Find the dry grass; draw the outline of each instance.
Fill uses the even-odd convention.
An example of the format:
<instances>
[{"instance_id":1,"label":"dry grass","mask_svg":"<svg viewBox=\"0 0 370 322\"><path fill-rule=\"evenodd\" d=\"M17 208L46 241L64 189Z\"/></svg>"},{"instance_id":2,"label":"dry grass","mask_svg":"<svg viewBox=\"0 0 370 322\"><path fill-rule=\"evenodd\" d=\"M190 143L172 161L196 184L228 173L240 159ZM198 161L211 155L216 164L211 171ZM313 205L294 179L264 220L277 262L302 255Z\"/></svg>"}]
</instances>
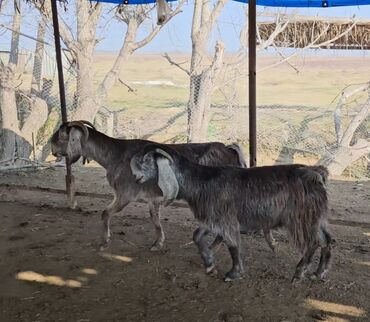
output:
<instances>
[{"instance_id":1,"label":"dry grass","mask_svg":"<svg viewBox=\"0 0 370 322\"><path fill-rule=\"evenodd\" d=\"M258 74L258 95L257 99L259 105L290 105L328 107L332 101L342 88L351 84L367 82L370 76L370 57L311 57L303 58L299 57L290 61L299 69L299 73L286 64L265 71ZM110 94L109 99L109 105L115 107L141 108L146 107L174 107L186 103L188 95L188 78L186 74L175 67L168 64L166 60L159 55L146 55L140 54L132 57L120 75L121 79L131 84L136 81L142 82L155 80L170 81L181 87L163 86L155 86L133 85L137 90L136 95L127 91L123 85L117 84ZM113 63L115 54L96 54L95 58L96 64L96 80L101 79ZM247 104L247 77L237 80L237 100L242 106ZM274 63L277 58L269 57L259 57L258 62L258 69ZM215 93L213 103L218 104L224 104L223 96L219 93ZM181 62L189 61L189 57L182 55L174 55L174 60ZM247 66L242 66L240 70L247 72Z\"/></svg>"}]
</instances>

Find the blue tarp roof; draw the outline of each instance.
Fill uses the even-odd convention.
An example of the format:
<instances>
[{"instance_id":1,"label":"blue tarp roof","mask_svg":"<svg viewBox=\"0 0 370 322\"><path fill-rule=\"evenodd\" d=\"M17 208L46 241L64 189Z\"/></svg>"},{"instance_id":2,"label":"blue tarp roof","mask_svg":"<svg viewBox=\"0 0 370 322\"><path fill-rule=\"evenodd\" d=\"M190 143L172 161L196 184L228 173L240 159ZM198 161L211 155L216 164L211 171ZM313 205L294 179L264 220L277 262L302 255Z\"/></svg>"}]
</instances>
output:
<instances>
[{"instance_id":1,"label":"blue tarp roof","mask_svg":"<svg viewBox=\"0 0 370 322\"><path fill-rule=\"evenodd\" d=\"M263 6L280 7L319 7L323 8L328 7L351 6L370 5L370 0L257 0L257 5ZM99 2L104 2L118 4L143 4L154 3L156 0L93 0ZM248 0L233 0L244 3L248 3ZM168 0L171 1L177 1L175 0Z\"/></svg>"}]
</instances>

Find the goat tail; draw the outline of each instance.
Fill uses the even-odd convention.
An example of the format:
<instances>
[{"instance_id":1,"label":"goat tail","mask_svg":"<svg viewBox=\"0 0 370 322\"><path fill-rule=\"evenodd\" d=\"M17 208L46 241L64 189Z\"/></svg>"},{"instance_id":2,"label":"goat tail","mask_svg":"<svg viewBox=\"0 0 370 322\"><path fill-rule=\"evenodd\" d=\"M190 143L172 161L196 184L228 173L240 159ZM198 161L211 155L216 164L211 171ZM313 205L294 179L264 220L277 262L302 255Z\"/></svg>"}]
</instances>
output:
<instances>
[{"instance_id":1,"label":"goat tail","mask_svg":"<svg viewBox=\"0 0 370 322\"><path fill-rule=\"evenodd\" d=\"M319 183L323 185L324 187L326 184L328 179L329 173L327 168L321 165L317 166L305 166L299 169L304 172L302 173L303 178L304 178L310 182L315 183Z\"/></svg>"},{"instance_id":2,"label":"goat tail","mask_svg":"<svg viewBox=\"0 0 370 322\"><path fill-rule=\"evenodd\" d=\"M328 174L327 168L320 166L315 166L313 167L307 167L299 168L301 175L301 187L297 187L294 192L295 211L290 212L288 215L289 222L287 227L295 245L303 253L321 241L320 240L319 234L326 226L328 210L328 203L327 192L325 184ZM330 239L327 240L330 244Z\"/></svg>"},{"instance_id":3,"label":"goat tail","mask_svg":"<svg viewBox=\"0 0 370 322\"><path fill-rule=\"evenodd\" d=\"M312 166L309 168L316 172L321 176L323 184L326 184L328 180L329 173L328 169L324 166L320 165L316 166Z\"/></svg>"},{"instance_id":4,"label":"goat tail","mask_svg":"<svg viewBox=\"0 0 370 322\"><path fill-rule=\"evenodd\" d=\"M226 147L236 153L238 158L239 166L242 168L247 168L248 166L244 157L244 155L242 149L237 143L232 143L234 144L227 145Z\"/></svg>"}]
</instances>

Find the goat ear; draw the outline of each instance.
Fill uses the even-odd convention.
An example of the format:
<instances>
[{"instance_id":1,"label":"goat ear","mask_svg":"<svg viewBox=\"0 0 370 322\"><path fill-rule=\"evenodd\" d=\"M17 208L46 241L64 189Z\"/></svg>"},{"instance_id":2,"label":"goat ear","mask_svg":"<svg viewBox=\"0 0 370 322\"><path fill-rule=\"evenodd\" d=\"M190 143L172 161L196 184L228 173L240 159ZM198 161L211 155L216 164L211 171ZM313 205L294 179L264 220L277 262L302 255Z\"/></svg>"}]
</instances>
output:
<instances>
[{"instance_id":1,"label":"goat ear","mask_svg":"<svg viewBox=\"0 0 370 322\"><path fill-rule=\"evenodd\" d=\"M69 132L67 127L65 126L61 126L59 130L59 131L58 135L60 139L67 140L68 140L69 136Z\"/></svg>"},{"instance_id":2,"label":"goat ear","mask_svg":"<svg viewBox=\"0 0 370 322\"><path fill-rule=\"evenodd\" d=\"M175 175L170 165L170 161L167 158L159 157L156 160L158 168L158 185L161 190L163 194L164 199L164 206L167 206L173 202L176 198L179 190L179 186Z\"/></svg>"}]
</instances>

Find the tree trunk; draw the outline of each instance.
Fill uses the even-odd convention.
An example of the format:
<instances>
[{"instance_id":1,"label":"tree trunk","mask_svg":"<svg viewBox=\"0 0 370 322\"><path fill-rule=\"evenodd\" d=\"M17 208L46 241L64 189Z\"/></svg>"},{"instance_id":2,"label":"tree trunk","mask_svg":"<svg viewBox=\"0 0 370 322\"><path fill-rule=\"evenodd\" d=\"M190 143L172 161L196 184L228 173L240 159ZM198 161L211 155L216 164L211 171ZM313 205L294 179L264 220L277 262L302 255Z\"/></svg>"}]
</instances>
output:
<instances>
[{"instance_id":1,"label":"tree trunk","mask_svg":"<svg viewBox=\"0 0 370 322\"><path fill-rule=\"evenodd\" d=\"M94 87L93 74L93 54L96 43L96 30L102 8L100 4L95 5L88 1L78 0L76 2L77 24L77 49L75 53L77 64L78 73L77 88L77 92L79 96L78 101L77 108L72 117L74 120L85 120L93 122L96 114L100 107L96 99L96 88Z\"/></svg>"},{"instance_id":2,"label":"tree trunk","mask_svg":"<svg viewBox=\"0 0 370 322\"><path fill-rule=\"evenodd\" d=\"M350 144L357 129L367 117L370 111L370 89L368 86L367 88L369 95L367 100L364 104L361 109L352 119L344 132L341 128L341 122L340 113L336 112L341 108L337 108L334 114L334 124L336 129L337 137L340 141L337 146L334 152L329 155L326 155L318 162L327 166L332 175L341 175L346 168L354 162L370 153L370 142L365 139L360 139L353 145Z\"/></svg>"},{"instance_id":3,"label":"tree trunk","mask_svg":"<svg viewBox=\"0 0 370 322\"><path fill-rule=\"evenodd\" d=\"M133 52L133 46L137 34L138 26L136 19L131 18L128 24L127 30L124 42L116 59L113 66L107 74L102 82L99 86L97 93L97 107L98 109L105 104L109 92L114 86L119 77L120 73L125 62L126 62Z\"/></svg>"},{"instance_id":4,"label":"tree trunk","mask_svg":"<svg viewBox=\"0 0 370 322\"><path fill-rule=\"evenodd\" d=\"M40 129L36 138L35 138L37 143L36 148L36 159L40 161L45 160L50 153L51 147L49 141L52 135L55 131L61 119L60 109L59 106L53 108L48 115L47 120L44 124Z\"/></svg>"},{"instance_id":5,"label":"tree trunk","mask_svg":"<svg viewBox=\"0 0 370 322\"><path fill-rule=\"evenodd\" d=\"M187 108L188 112L188 142L203 142L207 140L207 133L210 116L211 97L214 91L214 84L220 68L222 64L224 47L222 43L217 43L213 60L210 66L207 66L205 59L207 56L207 47L210 37L212 29L219 14L226 0L219 0L211 10L209 1L205 0L195 0L191 35L192 43L192 52L190 68L190 90Z\"/></svg>"},{"instance_id":6,"label":"tree trunk","mask_svg":"<svg viewBox=\"0 0 370 322\"><path fill-rule=\"evenodd\" d=\"M16 156L20 159L28 158L32 150L32 136L36 137L38 131L47 119L48 111L47 104L41 98L35 97L30 100L30 113L23 123L22 129L20 129L17 107L15 86L14 84L18 59L19 32L21 20L19 10L19 3L15 2L15 10L13 22L13 29L11 51L8 66L1 64L0 69L1 76L0 79L0 105L2 117L1 149L0 156L0 160L6 160L10 163L14 163ZM18 164L24 161L17 161ZM43 62L39 60L39 65Z\"/></svg>"},{"instance_id":7,"label":"tree trunk","mask_svg":"<svg viewBox=\"0 0 370 322\"><path fill-rule=\"evenodd\" d=\"M191 76L191 88L189 100L188 105L188 124L189 142L205 142L207 138L207 134L211 97L213 90L211 80L205 72L200 75Z\"/></svg>"},{"instance_id":8,"label":"tree trunk","mask_svg":"<svg viewBox=\"0 0 370 322\"><path fill-rule=\"evenodd\" d=\"M92 65L93 63L93 48L85 48L82 52L82 50L77 53L77 66L78 70L77 89L78 97L77 104L77 108L73 114L72 119L77 120L85 120L93 122L96 114L100 107L97 103L95 98L96 94L96 89L94 86Z\"/></svg>"},{"instance_id":9,"label":"tree trunk","mask_svg":"<svg viewBox=\"0 0 370 322\"><path fill-rule=\"evenodd\" d=\"M18 0L14 2L14 12L12 30L13 28L11 43L11 51L9 57L9 61L7 66L0 62L0 107L2 124L1 124L0 147L0 160L8 160L12 163L14 161L16 144L16 136L19 132L17 107L16 104L15 87L14 83L16 70L18 61L19 35L21 22L20 7L20 1Z\"/></svg>"},{"instance_id":10,"label":"tree trunk","mask_svg":"<svg viewBox=\"0 0 370 322\"><path fill-rule=\"evenodd\" d=\"M223 58L224 46L221 42L216 44L214 57L211 65L207 67L202 67L200 57L202 57L200 52L204 51L205 39L203 36L197 46L197 42L193 43L192 64L191 63L190 91L188 105L188 142L203 142L207 141L207 134L210 118L211 97L214 91L215 82L222 64ZM200 68L201 72L197 73Z\"/></svg>"},{"instance_id":11,"label":"tree trunk","mask_svg":"<svg viewBox=\"0 0 370 322\"><path fill-rule=\"evenodd\" d=\"M46 22L44 17L41 15L39 24L38 28L37 37L38 41L36 44L36 48L34 54L34 60L32 78L31 90L31 94L34 94L40 96L41 94L41 80L42 66L44 51L44 44L43 42L45 35Z\"/></svg>"},{"instance_id":12,"label":"tree trunk","mask_svg":"<svg viewBox=\"0 0 370 322\"><path fill-rule=\"evenodd\" d=\"M19 0L14 0L14 12L12 30L13 30L12 34L11 45L9 60L9 64L17 65L18 64L19 44L20 30L21 20L21 16L20 12L21 8L21 1Z\"/></svg>"},{"instance_id":13,"label":"tree trunk","mask_svg":"<svg viewBox=\"0 0 370 322\"><path fill-rule=\"evenodd\" d=\"M361 139L353 146L347 147L349 146L339 146L330 160L322 163L327 166L330 174L333 175L342 175L345 169L349 166L354 162L358 160L362 157L370 153L370 144L367 140Z\"/></svg>"}]
</instances>

